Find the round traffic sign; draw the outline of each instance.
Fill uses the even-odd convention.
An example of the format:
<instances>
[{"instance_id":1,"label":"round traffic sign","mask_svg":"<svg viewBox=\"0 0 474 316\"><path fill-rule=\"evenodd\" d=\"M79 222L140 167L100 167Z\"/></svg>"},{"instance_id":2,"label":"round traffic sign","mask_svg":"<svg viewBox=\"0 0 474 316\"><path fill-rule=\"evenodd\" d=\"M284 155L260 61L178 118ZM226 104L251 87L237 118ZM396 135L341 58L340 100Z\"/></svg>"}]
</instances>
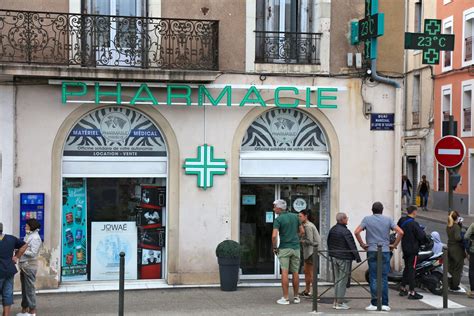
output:
<instances>
[{"instance_id":1,"label":"round traffic sign","mask_svg":"<svg viewBox=\"0 0 474 316\"><path fill-rule=\"evenodd\" d=\"M438 141L435 147L435 157L439 164L447 168L453 168L457 166L463 162L466 151L465 145L461 139L455 136L449 135L445 136Z\"/></svg>"}]
</instances>

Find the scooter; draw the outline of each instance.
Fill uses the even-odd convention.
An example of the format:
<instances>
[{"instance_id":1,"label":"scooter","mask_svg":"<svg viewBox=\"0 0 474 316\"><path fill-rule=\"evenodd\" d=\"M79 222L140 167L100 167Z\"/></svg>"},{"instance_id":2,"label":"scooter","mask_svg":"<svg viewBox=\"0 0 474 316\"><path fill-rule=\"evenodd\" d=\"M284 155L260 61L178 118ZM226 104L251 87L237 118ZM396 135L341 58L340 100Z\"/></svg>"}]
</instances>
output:
<instances>
[{"instance_id":1,"label":"scooter","mask_svg":"<svg viewBox=\"0 0 474 316\"><path fill-rule=\"evenodd\" d=\"M431 250L434 244L430 243L428 245L422 246L418 254L415 271L415 286L418 288L425 288L435 295L442 295L443 289L443 266L442 268L443 262L442 253L434 254ZM390 271L388 275L388 281L391 282L402 283L403 272ZM369 282L369 272L367 269L365 276L367 282Z\"/></svg>"}]
</instances>

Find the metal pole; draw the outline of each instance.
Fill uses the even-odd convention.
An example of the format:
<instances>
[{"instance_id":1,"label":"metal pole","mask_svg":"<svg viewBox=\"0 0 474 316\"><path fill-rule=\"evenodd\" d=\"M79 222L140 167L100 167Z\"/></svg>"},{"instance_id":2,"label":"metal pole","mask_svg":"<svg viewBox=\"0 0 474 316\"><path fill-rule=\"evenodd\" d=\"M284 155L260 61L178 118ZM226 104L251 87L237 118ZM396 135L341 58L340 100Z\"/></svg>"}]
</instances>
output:
<instances>
[{"instance_id":1,"label":"metal pole","mask_svg":"<svg viewBox=\"0 0 474 316\"><path fill-rule=\"evenodd\" d=\"M313 287L312 292L313 290L312 303L312 308L313 312L318 312L317 300L318 298L318 280L319 260L319 249L318 245L315 245L313 251Z\"/></svg>"},{"instance_id":2,"label":"metal pole","mask_svg":"<svg viewBox=\"0 0 474 316\"><path fill-rule=\"evenodd\" d=\"M449 308L448 307L448 251L446 247L443 247L443 279L442 283L443 289L443 309Z\"/></svg>"},{"instance_id":3,"label":"metal pole","mask_svg":"<svg viewBox=\"0 0 474 316\"><path fill-rule=\"evenodd\" d=\"M119 277L119 310L118 314L119 316L123 316L124 314L124 287L125 267L124 269L125 261L125 254L124 252L120 252L120 256Z\"/></svg>"},{"instance_id":4,"label":"metal pole","mask_svg":"<svg viewBox=\"0 0 474 316\"><path fill-rule=\"evenodd\" d=\"M449 189L448 198L448 210L451 211L453 210L453 189L452 182L453 184L452 175L454 170L451 168L447 168L448 174L448 185ZM455 135L454 126L454 119L453 115L449 115L449 124L448 128L449 132L449 135Z\"/></svg>"},{"instance_id":5,"label":"metal pole","mask_svg":"<svg viewBox=\"0 0 474 316\"><path fill-rule=\"evenodd\" d=\"M378 244L377 249L377 278L376 282L377 298L377 311L381 311L382 309L382 246Z\"/></svg>"}]
</instances>

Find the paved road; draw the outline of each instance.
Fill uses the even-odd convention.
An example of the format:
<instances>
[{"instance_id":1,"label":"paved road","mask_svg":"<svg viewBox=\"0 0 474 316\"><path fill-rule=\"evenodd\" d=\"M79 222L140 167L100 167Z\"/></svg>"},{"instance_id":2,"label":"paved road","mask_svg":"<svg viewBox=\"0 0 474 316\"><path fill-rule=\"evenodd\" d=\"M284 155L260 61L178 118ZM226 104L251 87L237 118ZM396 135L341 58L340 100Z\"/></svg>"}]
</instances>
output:
<instances>
[{"instance_id":1,"label":"paved road","mask_svg":"<svg viewBox=\"0 0 474 316\"><path fill-rule=\"evenodd\" d=\"M440 235L442 242L446 244L447 242L446 224L428 220L429 219L421 218L417 218L417 221L422 225L426 227L425 229L427 233L430 233L434 231L437 231ZM464 272L462 280L462 283L467 289L469 284L468 273L469 269L467 260L466 260L464 268Z\"/></svg>"}]
</instances>

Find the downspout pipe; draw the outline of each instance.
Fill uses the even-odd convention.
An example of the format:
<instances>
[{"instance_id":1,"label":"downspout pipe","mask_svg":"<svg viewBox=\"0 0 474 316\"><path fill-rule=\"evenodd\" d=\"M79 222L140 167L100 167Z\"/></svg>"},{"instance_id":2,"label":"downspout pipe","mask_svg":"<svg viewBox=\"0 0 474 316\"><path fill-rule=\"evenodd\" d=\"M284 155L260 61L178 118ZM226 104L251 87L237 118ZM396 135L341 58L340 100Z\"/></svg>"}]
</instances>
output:
<instances>
[{"instance_id":1,"label":"downspout pipe","mask_svg":"<svg viewBox=\"0 0 474 316\"><path fill-rule=\"evenodd\" d=\"M395 91L394 128L394 162L393 185L393 190L394 220L397 222L401 215L401 187L402 165L402 140L403 132L402 128L403 102L403 90L400 84L395 80L380 76L377 74L376 65L376 59L371 59L371 77L373 80L393 86L397 90ZM395 269L399 271L400 265L400 251L395 251Z\"/></svg>"},{"instance_id":2,"label":"downspout pipe","mask_svg":"<svg viewBox=\"0 0 474 316\"><path fill-rule=\"evenodd\" d=\"M399 88L401 88L400 84L396 81L395 80L380 76L377 74L376 65L376 59L372 59L371 62L371 69L370 67L371 74L371 78L376 81L388 84L393 86L398 89Z\"/></svg>"}]
</instances>

